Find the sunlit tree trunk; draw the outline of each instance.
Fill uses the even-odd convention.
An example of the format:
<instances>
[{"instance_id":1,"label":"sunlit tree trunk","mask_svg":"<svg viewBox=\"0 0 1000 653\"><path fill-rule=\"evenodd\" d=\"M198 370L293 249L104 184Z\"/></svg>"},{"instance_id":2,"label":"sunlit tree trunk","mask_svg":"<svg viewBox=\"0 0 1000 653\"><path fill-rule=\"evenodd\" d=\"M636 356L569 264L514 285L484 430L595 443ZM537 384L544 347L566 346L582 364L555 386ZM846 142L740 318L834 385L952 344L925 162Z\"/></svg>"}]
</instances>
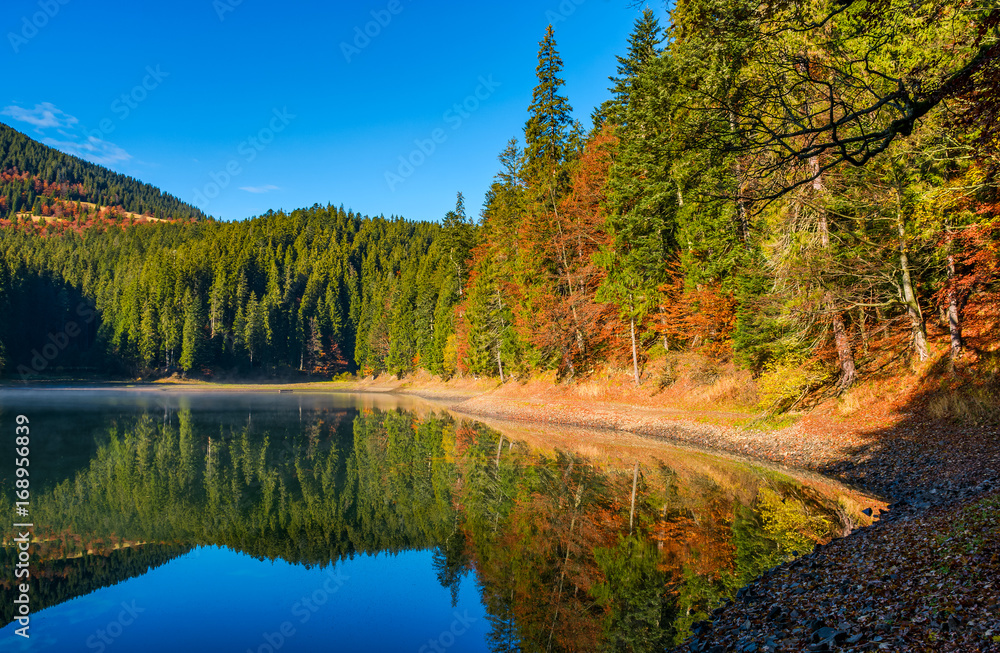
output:
<instances>
[{"instance_id":1,"label":"sunlit tree trunk","mask_svg":"<svg viewBox=\"0 0 1000 653\"><path fill-rule=\"evenodd\" d=\"M505 378L500 349L499 340L498 338L495 348L496 357L499 373L500 378L502 383L505 383Z\"/></svg>"},{"instance_id":2,"label":"sunlit tree trunk","mask_svg":"<svg viewBox=\"0 0 1000 653\"><path fill-rule=\"evenodd\" d=\"M572 535L576 520L583 492L583 484L581 483L577 489L569 531L566 546L566 552L561 571L552 623L549 634L546 650L551 652L552 648L552 639L559 612L559 601L561 600L562 592L572 544Z\"/></svg>"},{"instance_id":3,"label":"sunlit tree trunk","mask_svg":"<svg viewBox=\"0 0 1000 653\"><path fill-rule=\"evenodd\" d=\"M914 351L920 361L925 361L929 357L927 341L922 312L914 292L910 270L905 229L901 211L897 208L897 225L899 237L899 261L901 276L901 288L903 299L911 325L912 341Z\"/></svg>"},{"instance_id":4,"label":"sunlit tree trunk","mask_svg":"<svg viewBox=\"0 0 1000 653\"><path fill-rule=\"evenodd\" d=\"M569 262L566 253L565 241L566 237L563 230L554 191L550 185L549 193L553 208L553 213L559 237L559 254L566 279L568 291L568 300L572 314L576 341L581 355L586 355L586 345L581 327L576 305L576 292L571 274Z\"/></svg>"},{"instance_id":5,"label":"sunlit tree trunk","mask_svg":"<svg viewBox=\"0 0 1000 653\"><path fill-rule=\"evenodd\" d=\"M635 385L640 386L640 377L638 365L637 348L635 330L635 319L631 318L630 322L631 330L631 339L634 375Z\"/></svg>"},{"instance_id":6,"label":"sunlit tree trunk","mask_svg":"<svg viewBox=\"0 0 1000 653\"><path fill-rule=\"evenodd\" d=\"M733 170L736 180L737 185L736 202L738 231L742 242L747 246L750 242L750 230L748 210L744 196L743 165L738 155L734 161L734 166ZM730 125L733 132L736 132L736 124L735 117L730 113Z\"/></svg>"},{"instance_id":7,"label":"sunlit tree trunk","mask_svg":"<svg viewBox=\"0 0 1000 653\"><path fill-rule=\"evenodd\" d=\"M954 371L955 362L961 358L964 346L962 334L962 327L959 306L958 293L955 287L955 257L949 242L949 251L947 259L948 272L947 319L950 337L950 363L951 371ZM951 233L949 227L948 232L950 238Z\"/></svg>"}]
</instances>

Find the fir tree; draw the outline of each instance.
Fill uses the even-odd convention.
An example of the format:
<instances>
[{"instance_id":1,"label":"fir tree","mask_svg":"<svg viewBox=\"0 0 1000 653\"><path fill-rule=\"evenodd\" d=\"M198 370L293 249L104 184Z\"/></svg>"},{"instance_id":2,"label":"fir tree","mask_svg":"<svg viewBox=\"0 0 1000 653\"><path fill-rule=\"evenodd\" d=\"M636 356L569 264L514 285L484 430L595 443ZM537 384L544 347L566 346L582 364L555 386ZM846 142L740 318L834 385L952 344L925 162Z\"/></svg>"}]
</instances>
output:
<instances>
[{"instance_id":1,"label":"fir tree","mask_svg":"<svg viewBox=\"0 0 1000 653\"><path fill-rule=\"evenodd\" d=\"M466 216L464 197L460 191L457 195L455 210L446 213L443 223L443 230L442 237L444 248L457 280L457 293L460 298L463 293L463 288L467 275L467 262L474 243L474 228Z\"/></svg>"},{"instance_id":2,"label":"fir tree","mask_svg":"<svg viewBox=\"0 0 1000 653\"><path fill-rule=\"evenodd\" d=\"M188 373L198 369L203 362L206 341L205 332L206 315L204 307L200 299L195 292L189 289L185 293L183 304L184 316L182 346L182 351L179 362L183 370Z\"/></svg>"},{"instance_id":3,"label":"fir tree","mask_svg":"<svg viewBox=\"0 0 1000 653\"><path fill-rule=\"evenodd\" d=\"M610 90L614 98L605 102L600 109L600 117L608 119L614 124L622 124L625 119L623 111L630 106L632 93L641 75L650 63L660 55L661 51L660 45L664 38L660 24L652 10L647 7L640 18L636 19L633 32L629 35L627 56L617 56L617 76L608 77L613 84Z\"/></svg>"},{"instance_id":4,"label":"fir tree","mask_svg":"<svg viewBox=\"0 0 1000 653\"><path fill-rule=\"evenodd\" d=\"M540 44L536 74L538 80L529 109L530 115L525 127L525 177L543 202L553 200L560 196L565 189L568 177L563 165L570 156L574 130L571 107L567 98L560 93L564 82L559 76L563 68L563 63L557 50L553 27L550 23Z\"/></svg>"}]
</instances>

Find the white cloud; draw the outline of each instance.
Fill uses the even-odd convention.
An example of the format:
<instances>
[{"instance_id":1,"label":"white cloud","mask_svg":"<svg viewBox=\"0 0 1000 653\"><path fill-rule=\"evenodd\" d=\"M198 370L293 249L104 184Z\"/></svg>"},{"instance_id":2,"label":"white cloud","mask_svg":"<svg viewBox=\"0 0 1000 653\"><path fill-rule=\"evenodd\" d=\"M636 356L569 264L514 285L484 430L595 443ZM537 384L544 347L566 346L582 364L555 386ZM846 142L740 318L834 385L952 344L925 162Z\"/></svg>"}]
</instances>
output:
<instances>
[{"instance_id":1,"label":"white cloud","mask_svg":"<svg viewBox=\"0 0 1000 653\"><path fill-rule=\"evenodd\" d=\"M8 116L17 121L29 123L39 130L52 127L59 128L67 128L78 124L78 119L64 112L48 102L36 104L33 110L14 105L6 107L0 111L0 115Z\"/></svg>"},{"instance_id":2,"label":"white cloud","mask_svg":"<svg viewBox=\"0 0 1000 653\"><path fill-rule=\"evenodd\" d=\"M72 141L61 141L50 138L42 139L44 143L65 153L75 156L103 165L109 165L131 159L131 155L122 148L117 145L92 136L86 138L84 142Z\"/></svg>"},{"instance_id":3,"label":"white cloud","mask_svg":"<svg viewBox=\"0 0 1000 653\"><path fill-rule=\"evenodd\" d=\"M102 165L109 165L129 160L133 157L120 146L97 137L83 134L77 118L64 112L49 102L43 102L30 109L14 105L6 107L0 111L0 115L8 116L17 121L30 124L41 134L40 141L65 153ZM46 130L54 129L58 137L46 136Z\"/></svg>"},{"instance_id":4,"label":"white cloud","mask_svg":"<svg viewBox=\"0 0 1000 653\"><path fill-rule=\"evenodd\" d=\"M272 185L266 185L264 186L254 187L250 186L244 187L240 187L240 191L241 190L252 193L259 194L267 193L271 191L280 190L280 188L276 186Z\"/></svg>"}]
</instances>

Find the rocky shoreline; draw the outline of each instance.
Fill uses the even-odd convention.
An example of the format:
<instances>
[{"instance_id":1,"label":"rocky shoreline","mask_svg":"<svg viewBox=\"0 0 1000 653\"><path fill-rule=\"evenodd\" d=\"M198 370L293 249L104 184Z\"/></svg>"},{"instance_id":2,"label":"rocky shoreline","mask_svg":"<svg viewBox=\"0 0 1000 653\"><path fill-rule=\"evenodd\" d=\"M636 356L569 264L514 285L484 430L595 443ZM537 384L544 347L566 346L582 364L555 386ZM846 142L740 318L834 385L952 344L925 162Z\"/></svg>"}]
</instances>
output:
<instances>
[{"instance_id":1,"label":"rocky shoreline","mask_svg":"<svg viewBox=\"0 0 1000 653\"><path fill-rule=\"evenodd\" d=\"M909 503L893 505L890 513L871 526L834 541L797 560L774 568L742 589L735 600L715 610L710 619L694 625L694 635L674 652L861 651L1000 651L1000 619L997 598L1000 581L1000 545L993 517L1000 508L1000 494L988 483L982 495L938 510L916 509Z\"/></svg>"}]
</instances>

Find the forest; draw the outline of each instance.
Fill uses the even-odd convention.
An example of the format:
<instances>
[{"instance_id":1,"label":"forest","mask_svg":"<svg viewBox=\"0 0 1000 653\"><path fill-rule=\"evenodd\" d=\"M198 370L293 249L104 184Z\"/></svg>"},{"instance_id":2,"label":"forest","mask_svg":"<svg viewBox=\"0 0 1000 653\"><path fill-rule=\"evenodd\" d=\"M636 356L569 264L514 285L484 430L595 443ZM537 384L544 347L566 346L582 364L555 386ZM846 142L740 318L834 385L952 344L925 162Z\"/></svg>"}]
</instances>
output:
<instances>
[{"instance_id":1,"label":"forest","mask_svg":"<svg viewBox=\"0 0 1000 653\"><path fill-rule=\"evenodd\" d=\"M85 369L120 375L181 373L203 377L243 376L430 373L516 379L553 371L562 380L583 379L605 365L628 370L637 385L655 351L690 352L752 372L779 402L819 387L843 389L887 366L939 359L950 371L995 369L1000 230L997 182L1000 103L1000 9L987 2L820 1L766 5L740 0L678 0L665 26L648 9L635 23L604 101L587 127L574 120L553 25L539 44L536 85L523 131L499 155L499 168L477 218L468 214L463 196L438 224L367 216L327 204L225 224L135 181L104 174L2 127L0 211L11 216L0 230L0 340L5 373L17 376ZM164 221L123 219L98 208L111 206ZM54 218L35 221L18 217L22 206ZM73 213L86 197L97 215Z\"/></svg>"}]
</instances>

